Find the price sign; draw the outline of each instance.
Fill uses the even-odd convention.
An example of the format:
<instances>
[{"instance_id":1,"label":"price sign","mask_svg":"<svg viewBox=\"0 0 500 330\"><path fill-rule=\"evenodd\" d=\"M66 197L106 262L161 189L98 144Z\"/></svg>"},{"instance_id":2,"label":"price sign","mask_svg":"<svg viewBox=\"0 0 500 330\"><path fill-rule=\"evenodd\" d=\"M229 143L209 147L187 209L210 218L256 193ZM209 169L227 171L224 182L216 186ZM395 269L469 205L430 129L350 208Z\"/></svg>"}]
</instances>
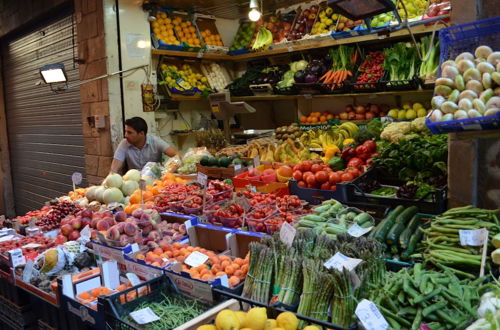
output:
<instances>
[{"instance_id":1,"label":"price sign","mask_svg":"<svg viewBox=\"0 0 500 330\"><path fill-rule=\"evenodd\" d=\"M198 171L197 177L197 181L200 185L205 186L207 185L208 177L206 174L199 172Z\"/></svg>"},{"instance_id":2,"label":"price sign","mask_svg":"<svg viewBox=\"0 0 500 330\"><path fill-rule=\"evenodd\" d=\"M241 164L237 164L235 165L234 166L234 170L236 171L242 168L242 165Z\"/></svg>"},{"instance_id":3,"label":"price sign","mask_svg":"<svg viewBox=\"0 0 500 330\"><path fill-rule=\"evenodd\" d=\"M194 251L185 259L184 263L192 267L197 267L203 264L207 261L209 257L206 255L200 252L196 251Z\"/></svg>"},{"instance_id":4,"label":"price sign","mask_svg":"<svg viewBox=\"0 0 500 330\"><path fill-rule=\"evenodd\" d=\"M139 182L139 186L140 190L145 191L146 189L146 181L141 179Z\"/></svg>"},{"instance_id":5,"label":"price sign","mask_svg":"<svg viewBox=\"0 0 500 330\"><path fill-rule=\"evenodd\" d=\"M350 227L347 232L348 232L348 234L354 237L359 237L369 232L373 227L373 226L366 228L364 228L355 223L355 224Z\"/></svg>"},{"instance_id":6,"label":"price sign","mask_svg":"<svg viewBox=\"0 0 500 330\"><path fill-rule=\"evenodd\" d=\"M34 262L30 259L31 260L28 260L23 271L22 278L24 283L29 283L32 276Z\"/></svg>"},{"instance_id":7,"label":"price sign","mask_svg":"<svg viewBox=\"0 0 500 330\"><path fill-rule=\"evenodd\" d=\"M150 307L148 307L143 309L132 312L129 314L134 320L136 322L139 324L145 324L160 320L160 318L152 311Z\"/></svg>"},{"instance_id":8,"label":"price sign","mask_svg":"<svg viewBox=\"0 0 500 330\"><path fill-rule=\"evenodd\" d=\"M24 255L22 254L22 250L20 249L14 249L9 251L8 251L10 255L13 267L15 268L16 267L21 266L26 264L26 260Z\"/></svg>"},{"instance_id":9,"label":"price sign","mask_svg":"<svg viewBox=\"0 0 500 330\"><path fill-rule=\"evenodd\" d=\"M74 185L78 185L81 184L82 180L82 174L78 172L74 172L72 175L72 182Z\"/></svg>"},{"instance_id":10,"label":"price sign","mask_svg":"<svg viewBox=\"0 0 500 330\"><path fill-rule=\"evenodd\" d=\"M389 328L389 325L374 303L364 298L357 306L355 312L356 315L359 319L363 325L366 330L384 330Z\"/></svg>"},{"instance_id":11,"label":"price sign","mask_svg":"<svg viewBox=\"0 0 500 330\"><path fill-rule=\"evenodd\" d=\"M239 197L237 197L235 201L238 205L242 206L246 213L251 207L251 206L247 199L243 196Z\"/></svg>"},{"instance_id":12,"label":"price sign","mask_svg":"<svg viewBox=\"0 0 500 330\"><path fill-rule=\"evenodd\" d=\"M254 167L256 167L260 166L260 158L261 157L257 156L253 158Z\"/></svg>"},{"instance_id":13,"label":"price sign","mask_svg":"<svg viewBox=\"0 0 500 330\"><path fill-rule=\"evenodd\" d=\"M339 252L336 253L336 254L324 263L324 266L329 269L335 269L341 272L343 268L347 269L348 271L352 271L358 265L362 262L362 259L351 258L346 256Z\"/></svg>"},{"instance_id":14,"label":"price sign","mask_svg":"<svg viewBox=\"0 0 500 330\"><path fill-rule=\"evenodd\" d=\"M296 234L296 229L287 222L285 221L282 225L280 231L280 240L288 246L291 247L293 241Z\"/></svg>"},{"instance_id":15,"label":"price sign","mask_svg":"<svg viewBox=\"0 0 500 330\"><path fill-rule=\"evenodd\" d=\"M288 52L293 52L294 50L292 46L288 46L287 48Z\"/></svg>"},{"instance_id":16,"label":"price sign","mask_svg":"<svg viewBox=\"0 0 500 330\"><path fill-rule=\"evenodd\" d=\"M484 244L485 240L489 239L488 238L488 230L484 228L480 228L482 229L472 230L459 230L459 232L460 242L462 246L480 246Z\"/></svg>"}]
</instances>

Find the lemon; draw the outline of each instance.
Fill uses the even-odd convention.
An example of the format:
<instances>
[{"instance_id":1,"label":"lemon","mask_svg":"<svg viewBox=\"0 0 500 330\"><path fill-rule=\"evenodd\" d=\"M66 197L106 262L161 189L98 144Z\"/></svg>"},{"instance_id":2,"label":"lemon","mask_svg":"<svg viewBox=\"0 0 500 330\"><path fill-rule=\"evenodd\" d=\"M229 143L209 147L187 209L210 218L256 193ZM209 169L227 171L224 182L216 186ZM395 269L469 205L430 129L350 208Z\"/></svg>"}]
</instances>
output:
<instances>
[{"instance_id":1,"label":"lemon","mask_svg":"<svg viewBox=\"0 0 500 330\"><path fill-rule=\"evenodd\" d=\"M215 320L216 326L218 330L230 330L239 329L240 327L240 322L235 312L231 310L227 309L225 309L218 313Z\"/></svg>"},{"instance_id":2,"label":"lemon","mask_svg":"<svg viewBox=\"0 0 500 330\"><path fill-rule=\"evenodd\" d=\"M283 328L275 327L277 328L273 328L270 330L287 330Z\"/></svg>"},{"instance_id":3,"label":"lemon","mask_svg":"<svg viewBox=\"0 0 500 330\"><path fill-rule=\"evenodd\" d=\"M422 108L421 108L417 110L417 117L425 117L427 113L427 110L426 110Z\"/></svg>"},{"instance_id":4,"label":"lemon","mask_svg":"<svg viewBox=\"0 0 500 330\"><path fill-rule=\"evenodd\" d=\"M411 109L409 110L407 110L405 115L406 119L411 120L415 119L417 116L417 114L415 110Z\"/></svg>"},{"instance_id":5,"label":"lemon","mask_svg":"<svg viewBox=\"0 0 500 330\"><path fill-rule=\"evenodd\" d=\"M423 105L420 103L414 103L412 107L413 109L413 110L417 111L418 109L423 108Z\"/></svg>"},{"instance_id":6,"label":"lemon","mask_svg":"<svg viewBox=\"0 0 500 330\"><path fill-rule=\"evenodd\" d=\"M398 110L396 109L392 109L388 112L388 116L392 117L396 119L397 119L398 115Z\"/></svg>"},{"instance_id":7,"label":"lemon","mask_svg":"<svg viewBox=\"0 0 500 330\"><path fill-rule=\"evenodd\" d=\"M262 307L255 307L251 309L247 312L247 313L245 321L245 325L253 330L263 330L267 319L267 315L266 308Z\"/></svg>"},{"instance_id":8,"label":"lemon","mask_svg":"<svg viewBox=\"0 0 500 330\"><path fill-rule=\"evenodd\" d=\"M235 313L238 318L240 322L240 326L243 327L245 326L246 314L245 312L241 311L236 311Z\"/></svg>"},{"instance_id":9,"label":"lemon","mask_svg":"<svg viewBox=\"0 0 500 330\"><path fill-rule=\"evenodd\" d=\"M406 111L404 110L399 110L398 112L397 119L400 120L405 120L406 118Z\"/></svg>"},{"instance_id":10,"label":"lemon","mask_svg":"<svg viewBox=\"0 0 500 330\"><path fill-rule=\"evenodd\" d=\"M267 319L264 328L264 330L271 330L277 327L278 327L277 322L275 319Z\"/></svg>"},{"instance_id":11,"label":"lemon","mask_svg":"<svg viewBox=\"0 0 500 330\"><path fill-rule=\"evenodd\" d=\"M197 330L217 330L216 326L212 325L203 325L199 327L198 326Z\"/></svg>"},{"instance_id":12,"label":"lemon","mask_svg":"<svg viewBox=\"0 0 500 330\"><path fill-rule=\"evenodd\" d=\"M311 325L304 327L303 330L320 330L319 328L313 325Z\"/></svg>"},{"instance_id":13,"label":"lemon","mask_svg":"<svg viewBox=\"0 0 500 330\"><path fill-rule=\"evenodd\" d=\"M296 330L298 326L299 322L299 321L295 315L296 314L294 314L290 312L285 312L280 314L279 314L276 320L277 320L278 326L285 329L286 330Z\"/></svg>"}]
</instances>

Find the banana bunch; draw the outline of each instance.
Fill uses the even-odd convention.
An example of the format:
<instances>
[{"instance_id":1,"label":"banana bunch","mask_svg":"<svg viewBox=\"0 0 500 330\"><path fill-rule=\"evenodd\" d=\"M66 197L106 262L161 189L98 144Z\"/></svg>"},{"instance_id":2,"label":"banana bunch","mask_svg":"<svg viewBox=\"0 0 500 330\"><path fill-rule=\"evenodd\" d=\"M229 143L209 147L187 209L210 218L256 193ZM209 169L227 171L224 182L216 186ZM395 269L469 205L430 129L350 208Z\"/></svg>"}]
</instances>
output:
<instances>
[{"instance_id":1,"label":"banana bunch","mask_svg":"<svg viewBox=\"0 0 500 330\"><path fill-rule=\"evenodd\" d=\"M331 131L333 136L333 144L337 145L341 145L345 139L351 138L356 134L359 129L359 127L355 124L351 122L345 122L340 125L332 127Z\"/></svg>"},{"instance_id":2,"label":"banana bunch","mask_svg":"<svg viewBox=\"0 0 500 330\"><path fill-rule=\"evenodd\" d=\"M259 143L257 142L253 142L248 145L248 148L247 157L252 158L259 156L260 160L263 161L267 161L271 162L276 161L274 158L275 149L276 149L275 145L271 143L268 143L267 146Z\"/></svg>"},{"instance_id":3,"label":"banana bunch","mask_svg":"<svg viewBox=\"0 0 500 330\"><path fill-rule=\"evenodd\" d=\"M265 50L272 44L273 40L273 36L271 32L267 29L265 27L261 27L257 34L255 41L252 47L252 50Z\"/></svg>"},{"instance_id":4,"label":"banana bunch","mask_svg":"<svg viewBox=\"0 0 500 330\"><path fill-rule=\"evenodd\" d=\"M307 146L310 148L317 148L322 149L334 143L333 135L331 131L317 130L309 130L304 132L302 136L298 139L302 144Z\"/></svg>"}]
</instances>

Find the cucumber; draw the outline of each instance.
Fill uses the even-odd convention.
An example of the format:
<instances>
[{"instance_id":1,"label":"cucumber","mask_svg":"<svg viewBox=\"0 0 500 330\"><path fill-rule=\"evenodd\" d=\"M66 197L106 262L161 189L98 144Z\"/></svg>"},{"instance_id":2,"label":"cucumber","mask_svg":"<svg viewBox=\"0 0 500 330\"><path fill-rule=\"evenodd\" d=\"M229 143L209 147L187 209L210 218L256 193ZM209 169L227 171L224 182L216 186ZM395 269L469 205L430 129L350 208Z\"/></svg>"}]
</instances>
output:
<instances>
[{"instance_id":1,"label":"cucumber","mask_svg":"<svg viewBox=\"0 0 500 330\"><path fill-rule=\"evenodd\" d=\"M301 219L300 221L299 219L298 225L299 227L312 228L313 228L319 224L317 222L305 220Z\"/></svg>"},{"instance_id":2,"label":"cucumber","mask_svg":"<svg viewBox=\"0 0 500 330\"><path fill-rule=\"evenodd\" d=\"M314 209L314 213L318 215L320 215L329 211L332 206L333 205L326 204L328 205L322 205Z\"/></svg>"},{"instance_id":3,"label":"cucumber","mask_svg":"<svg viewBox=\"0 0 500 330\"><path fill-rule=\"evenodd\" d=\"M307 220L317 222L326 222L326 220L328 220L321 216L313 214L309 214L307 215L302 217L301 220Z\"/></svg>"},{"instance_id":4,"label":"cucumber","mask_svg":"<svg viewBox=\"0 0 500 330\"><path fill-rule=\"evenodd\" d=\"M339 234L344 233L347 231L345 227L340 225L337 225L329 223L325 228L326 233L331 234L335 234L335 235Z\"/></svg>"},{"instance_id":5,"label":"cucumber","mask_svg":"<svg viewBox=\"0 0 500 330\"><path fill-rule=\"evenodd\" d=\"M409 225L404 230L399 237L399 245L402 249L406 249L408 245L410 238L415 231L418 227L420 223L420 215L417 214L416 213L410 221Z\"/></svg>"},{"instance_id":6,"label":"cucumber","mask_svg":"<svg viewBox=\"0 0 500 330\"><path fill-rule=\"evenodd\" d=\"M385 242L385 237L386 239L387 234L393 225L398 215L403 212L404 208L403 206L399 205L384 219L383 219L375 229L373 238L380 242Z\"/></svg>"},{"instance_id":7,"label":"cucumber","mask_svg":"<svg viewBox=\"0 0 500 330\"><path fill-rule=\"evenodd\" d=\"M361 213L356 216L355 216L354 220L357 224L361 226L365 223L370 223L372 222L372 218L369 214L365 213Z\"/></svg>"},{"instance_id":8,"label":"cucumber","mask_svg":"<svg viewBox=\"0 0 500 330\"><path fill-rule=\"evenodd\" d=\"M418 243L421 241L423 235L422 231L417 228L417 229L410 238L408 245L408 246L405 251L401 254L401 259L406 261L410 259L410 254L411 256L414 252Z\"/></svg>"},{"instance_id":9,"label":"cucumber","mask_svg":"<svg viewBox=\"0 0 500 330\"><path fill-rule=\"evenodd\" d=\"M386 238L386 243L390 245L396 244L402 231L404 230L407 224L416 213L418 209L415 205L407 208L398 216L397 216L395 221L393 225L389 231Z\"/></svg>"}]
</instances>

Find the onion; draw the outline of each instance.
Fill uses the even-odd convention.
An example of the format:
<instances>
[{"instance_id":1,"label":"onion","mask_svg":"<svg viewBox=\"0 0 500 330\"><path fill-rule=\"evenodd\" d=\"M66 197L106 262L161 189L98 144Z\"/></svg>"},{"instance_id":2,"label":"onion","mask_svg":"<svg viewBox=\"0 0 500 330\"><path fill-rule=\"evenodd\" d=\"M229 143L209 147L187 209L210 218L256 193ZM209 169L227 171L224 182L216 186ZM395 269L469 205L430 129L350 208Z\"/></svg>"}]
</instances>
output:
<instances>
[{"instance_id":1,"label":"onion","mask_svg":"<svg viewBox=\"0 0 500 330\"><path fill-rule=\"evenodd\" d=\"M363 106L357 106L355 110L356 114L364 114L366 111L365 107Z\"/></svg>"}]
</instances>

